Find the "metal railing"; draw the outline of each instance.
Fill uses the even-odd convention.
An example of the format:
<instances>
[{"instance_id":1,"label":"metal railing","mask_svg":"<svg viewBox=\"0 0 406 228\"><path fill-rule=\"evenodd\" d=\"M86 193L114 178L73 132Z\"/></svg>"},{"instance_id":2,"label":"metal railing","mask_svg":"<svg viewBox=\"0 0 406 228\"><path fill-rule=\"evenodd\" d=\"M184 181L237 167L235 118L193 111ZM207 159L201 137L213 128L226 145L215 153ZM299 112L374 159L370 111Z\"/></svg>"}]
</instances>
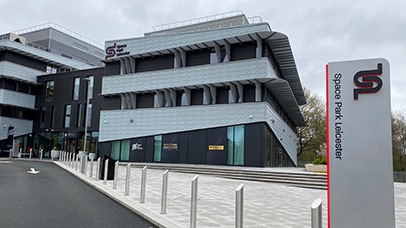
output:
<instances>
[{"instance_id":1,"label":"metal railing","mask_svg":"<svg viewBox=\"0 0 406 228\"><path fill-rule=\"evenodd\" d=\"M84 42L94 46L101 49L104 49L104 45L97 42L88 38L78 34L70 30L52 22L48 23L47 23L27 28L12 32L18 35L19 35L36 31L49 28L52 28L66 34Z\"/></svg>"},{"instance_id":2,"label":"metal railing","mask_svg":"<svg viewBox=\"0 0 406 228\"><path fill-rule=\"evenodd\" d=\"M237 11L233 11L214 15L208 16L192 19L176 22L170 23L154 26L152 26L153 31L158 31L175 28L183 26L186 26L200 23L212 21L226 18L235 16L244 15L244 13L240 10L235 10Z\"/></svg>"}]
</instances>

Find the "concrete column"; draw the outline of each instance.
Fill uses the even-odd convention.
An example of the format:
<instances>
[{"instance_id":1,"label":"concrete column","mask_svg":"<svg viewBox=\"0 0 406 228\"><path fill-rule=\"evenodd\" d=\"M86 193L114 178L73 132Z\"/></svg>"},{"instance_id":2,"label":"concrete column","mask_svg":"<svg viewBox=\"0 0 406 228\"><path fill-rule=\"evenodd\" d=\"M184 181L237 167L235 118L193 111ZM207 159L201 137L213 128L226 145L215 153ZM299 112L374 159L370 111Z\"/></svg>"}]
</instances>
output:
<instances>
[{"instance_id":1,"label":"concrete column","mask_svg":"<svg viewBox=\"0 0 406 228\"><path fill-rule=\"evenodd\" d=\"M165 107L169 107L174 106L171 104L173 104L171 100L170 91L168 90L164 90L165 97L166 101Z\"/></svg>"},{"instance_id":2,"label":"concrete column","mask_svg":"<svg viewBox=\"0 0 406 228\"><path fill-rule=\"evenodd\" d=\"M205 93L205 95L207 102L207 104L211 104L212 102L210 89L206 86L204 84L203 89Z\"/></svg>"},{"instance_id":3,"label":"concrete column","mask_svg":"<svg viewBox=\"0 0 406 228\"><path fill-rule=\"evenodd\" d=\"M170 89L170 93L172 104L172 106L176 106L177 95L176 90L172 89Z\"/></svg>"},{"instance_id":4,"label":"concrete column","mask_svg":"<svg viewBox=\"0 0 406 228\"><path fill-rule=\"evenodd\" d=\"M257 47L256 58L260 58L262 57L263 43L261 38L257 35L256 34Z\"/></svg>"},{"instance_id":5,"label":"concrete column","mask_svg":"<svg viewBox=\"0 0 406 228\"><path fill-rule=\"evenodd\" d=\"M134 57L130 57L130 61L132 72L132 73L136 73L136 59Z\"/></svg>"},{"instance_id":6,"label":"concrete column","mask_svg":"<svg viewBox=\"0 0 406 228\"><path fill-rule=\"evenodd\" d=\"M231 83L230 84L230 88L232 95L233 98L235 103L236 103L238 102L237 97L237 89L235 84Z\"/></svg>"},{"instance_id":7,"label":"concrete column","mask_svg":"<svg viewBox=\"0 0 406 228\"><path fill-rule=\"evenodd\" d=\"M256 96L255 101L257 102L261 102L262 100L262 86L260 82L256 81L255 82L256 92Z\"/></svg>"},{"instance_id":8,"label":"concrete column","mask_svg":"<svg viewBox=\"0 0 406 228\"><path fill-rule=\"evenodd\" d=\"M180 68L181 64L181 58L180 54L178 50L175 49L173 50L175 55L175 61L176 59L174 66L174 68Z\"/></svg>"},{"instance_id":9,"label":"concrete column","mask_svg":"<svg viewBox=\"0 0 406 228\"><path fill-rule=\"evenodd\" d=\"M216 42L214 42L214 45L217 58L218 62L218 63L222 62L221 57L221 49L220 45Z\"/></svg>"},{"instance_id":10,"label":"concrete column","mask_svg":"<svg viewBox=\"0 0 406 228\"><path fill-rule=\"evenodd\" d=\"M236 82L237 86L239 97L238 103L243 103L243 85L241 83L237 82L237 84Z\"/></svg>"},{"instance_id":11,"label":"concrete column","mask_svg":"<svg viewBox=\"0 0 406 228\"><path fill-rule=\"evenodd\" d=\"M128 110L129 109L133 109L131 99L131 97L129 93L125 93L126 102Z\"/></svg>"},{"instance_id":12,"label":"concrete column","mask_svg":"<svg viewBox=\"0 0 406 228\"><path fill-rule=\"evenodd\" d=\"M227 61L225 60L224 62L231 61L231 48L229 43L225 40L224 39L225 46L226 54L228 58Z\"/></svg>"},{"instance_id":13,"label":"concrete column","mask_svg":"<svg viewBox=\"0 0 406 228\"><path fill-rule=\"evenodd\" d=\"M183 68L184 67L186 67L186 62L187 64L186 59L186 51L182 49L180 49L180 54Z\"/></svg>"},{"instance_id":14,"label":"concrete column","mask_svg":"<svg viewBox=\"0 0 406 228\"><path fill-rule=\"evenodd\" d=\"M126 74L127 74L125 65L125 61L122 59L120 59L120 73L121 75Z\"/></svg>"},{"instance_id":15,"label":"concrete column","mask_svg":"<svg viewBox=\"0 0 406 228\"><path fill-rule=\"evenodd\" d=\"M120 94L121 102L121 109L127 109L127 105L126 98L125 94Z\"/></svg>"},{"instance_id":16,"label":"concrete column","mask_svg":"<svg viewBox=\"0 0 406 228\"><path fill-rule=\"evenodd\" d=\"M188 105L191 105L191 90L187 88L184 88L187 100Z\"/></svg>"},{"instance_id":17,"label":"concrete column","mask_svg":"<svg viewBox=\"0 0 406 228\"><path fill-rule=\"evenodd\" d=\"M131 92L130 94L132 106L133 109L136 109L136 103L137 95L135 93Z\"/></svg>"},{"instance_id":18,"label":"concrete column","mask_svg":"<svg viewBox=\"0 0 406 228\"><path fill-rule=\"evenodd\" d=\"M127 75L128 74L133 73L131 69L131 65L130 60L128 57L125 57L124 60L126 68Z\"/></svg>"},{"instance_id":19,"label":"concrete column","mask_svg":"<svg viewBox=\"0 0 406 228\"><path fill-rule=\"evenodd\" d=\"M209 85L210 90L212 98L212 104L216 104L217 92L217 87L213 86L214 85Z\"/></svg>"},{"instance_id":20,"label":"concrete column","mask_svg":"<svg viewBox=\"0 0 406 228\"><path fill-rule=\"evenodd\" d=\"M164 93L161 91L156 90L158 91L156 91L158 102L158 107L164 107L163 99L164 97Z\"/></svg>"}]
</instances>

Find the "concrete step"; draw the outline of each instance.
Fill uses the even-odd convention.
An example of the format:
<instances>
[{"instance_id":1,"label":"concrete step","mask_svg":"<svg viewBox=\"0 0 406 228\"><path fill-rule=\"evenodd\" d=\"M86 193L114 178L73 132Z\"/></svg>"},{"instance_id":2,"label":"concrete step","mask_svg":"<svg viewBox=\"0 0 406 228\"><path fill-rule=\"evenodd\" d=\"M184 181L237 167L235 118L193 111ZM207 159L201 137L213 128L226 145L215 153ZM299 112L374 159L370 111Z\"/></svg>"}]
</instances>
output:
<instances>
[{"instance_id":1,"label":"concrete step","mask_svg":"<svg viewBox=\"0 0 406 228\"><path fill-rule=\"evenodd\" d=\"M327 175L314 174L308 173L298 173L282 172L260 171L239 169L223 167L218 167L208 166L204 167L196 165L197 166L189 165L179 165L173 164L169 165L163 164L146 164L132 163L132 166L135 167L141 168L147 165L149 169L169 170L172 172L191 173L196 174L209 175L226 178L233 179L252 181L269 182L287 185L289 186L314 189L327 190ZM125 163L121 164L125 166Z\"/></svg>"}]
</instances>

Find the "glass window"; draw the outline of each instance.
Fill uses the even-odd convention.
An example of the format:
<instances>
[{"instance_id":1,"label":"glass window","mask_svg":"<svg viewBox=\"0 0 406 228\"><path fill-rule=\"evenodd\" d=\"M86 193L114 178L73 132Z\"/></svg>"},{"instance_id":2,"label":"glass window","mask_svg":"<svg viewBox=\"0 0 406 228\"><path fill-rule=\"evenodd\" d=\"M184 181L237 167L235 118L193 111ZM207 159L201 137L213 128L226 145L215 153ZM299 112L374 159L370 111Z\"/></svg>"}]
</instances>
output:
<instances>
[{"instance_id":1,"label":"glass window","mask_svg":"<svg viewBox=\"0 0 406 228\"><path fill-rule=\"evenodd\" d=\"M154 162L161 162L162 143L162 135L157 135L159 136L154 136Z\"/></svg>"},{"instance_id":2,"label":"glass window","mask_svg":"<svg viewBox=\"0 0 406 228\"><path fill-rule=\"evenodd\" d=\"M128 161L129 160L130 146L130 141L129 139L127 140L122 140L121 143L121 153L120 160L124 161Z\"/></svg>"},{"instance_id":3,"label":"glass window","mask_svg":"<svg viewBox=\"0 0 406 228\"><path fill-rule=\"evenodd\" d=\"M45 100L47 102L52 102L53 100L53 95L54 85L54 81L47 81L46 83Z\"/></svg>"},{"instance_id":4,"label":"glass window","mask_svg":"<svg viewBox=\"0 0 406 228\"><path fill-rule=\"evenodd\" d=\"M114 141L113 143L112 141L111 152L111 158L115 160L118 160L120 156L120 147L121 141Z\"/></svg>"},{"instance_id":5,"label":"glass window","mask_svg":"<svg viewBox=\"0 0 406 228\"><path fill-rule=\"evenodd\" d=\"M74 79L74 83L73 96L73 100L78 100L79 98L79 93L80 83L80 79L81 78L77 77L75 78Z\"/></svg>"},{"instance_id":6,"label":"glass window","mask_svg":"<svg viewBox=\"0 0 406 228\"><path fill-rule=\"evenodd\" d=\"M55 106L52 106L51 113L51 128L54 128L55 122Z\"/></svg>"},{"instance_id":7,"label":"glass window","mask_svg":"<svg viewBox=\"0 0 406 228\"><path fill-rule=\"evenodd\" d=\"M78 105L77 114L77 127L81 127L82 125L82 120L81 116L82 110L82 104L80 104Z\"/></svg>"},{"instance_id":8,"label":"glass window","mask_svg":"<svg viewBox=\"0 0 406 228\"><path fill-rule=\"evenodd\" d=\"M244 134L244 125L241 125L237 126L227 127L227 164L232 165L244 165L244 139L245 141Z\"/></svg>"},{"instance_id":9,"label":"glass window","mask_svg":"<svg viewBox=\"0 0 406 228\"><path fill-rule=\"evenodd\" d=\"M87 126L90 127L91 126L91 122L92 108L92 104L89 104L88 111L87 122Z\"/></svg>"},{"instance_id":10,"label":"glass window","mask_svg":"<svg viewBox=\"0 0 406 228\"><path fill-rule=\"evenodd\" d=\"M234 163L234 131L234 127L228 127L227 130L227 164L229 165L233 165Z\"/></svg>"},{"instance_id":11,"label":"glass window","mask_svg":"<svg viewBox=\"0 0 406 228\"><path fill-rule=\"evenodd\" d=\"M240 126L235 126L235 135L234 141L235 139L234 148L234 165L244 165L244 125L238 125Z\"/></svg>"},{"instance_id":12,"label":"glass window","mask_svg":"<svg viewBox=\"0 0 406 228\"><path fill-rule=\"evenodd\" d=\"M40 128L45 128L45 121L46 111L46 107L42 107L41 109L40 122Z\"/></svg>"},{"instance_id":13,"label":"glass window","mask_svg":"<svg viewBox=\"0 0 406 228\"><path fill-rule=\"evenodd\" d=\"M71 105L66 105L65 108L65 128L69 128L70 126L71 109Z\"/></svg>"},{"instance_id":14,"label":"glass window","mask_svg":"<svg viewBox=\"0 0 406 228\"><path fill-rule=\"evenodd\" d=\"M90 89L89 94L89 99L92 99L93 97L94 80L94 76L90 76L88 77L90 80L90 82L89 91Z\"/></svg>"}]
</instances>

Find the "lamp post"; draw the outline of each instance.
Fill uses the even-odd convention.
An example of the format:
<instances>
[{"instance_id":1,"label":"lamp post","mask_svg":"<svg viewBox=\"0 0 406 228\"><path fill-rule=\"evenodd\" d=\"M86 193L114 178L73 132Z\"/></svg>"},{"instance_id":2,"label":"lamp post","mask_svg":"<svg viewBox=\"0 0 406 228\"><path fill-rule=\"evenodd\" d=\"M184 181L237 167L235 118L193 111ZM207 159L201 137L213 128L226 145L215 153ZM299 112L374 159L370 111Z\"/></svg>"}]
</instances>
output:
<instances>
[{"instance_id":1,"label":"lamp post","mask_svg":"<svg viewBox=\"0 0 406 228\"><path fill-rule=\"evenodd\" d=\"M87 103L85 111L85 135L83 149L84 147L84 155L86 152L86 148L87 136L88 120L89 101L90 99L90 87L91 79L89 78L84 78L85 81L87 81Z\"/></svg>"}]
</instances>

